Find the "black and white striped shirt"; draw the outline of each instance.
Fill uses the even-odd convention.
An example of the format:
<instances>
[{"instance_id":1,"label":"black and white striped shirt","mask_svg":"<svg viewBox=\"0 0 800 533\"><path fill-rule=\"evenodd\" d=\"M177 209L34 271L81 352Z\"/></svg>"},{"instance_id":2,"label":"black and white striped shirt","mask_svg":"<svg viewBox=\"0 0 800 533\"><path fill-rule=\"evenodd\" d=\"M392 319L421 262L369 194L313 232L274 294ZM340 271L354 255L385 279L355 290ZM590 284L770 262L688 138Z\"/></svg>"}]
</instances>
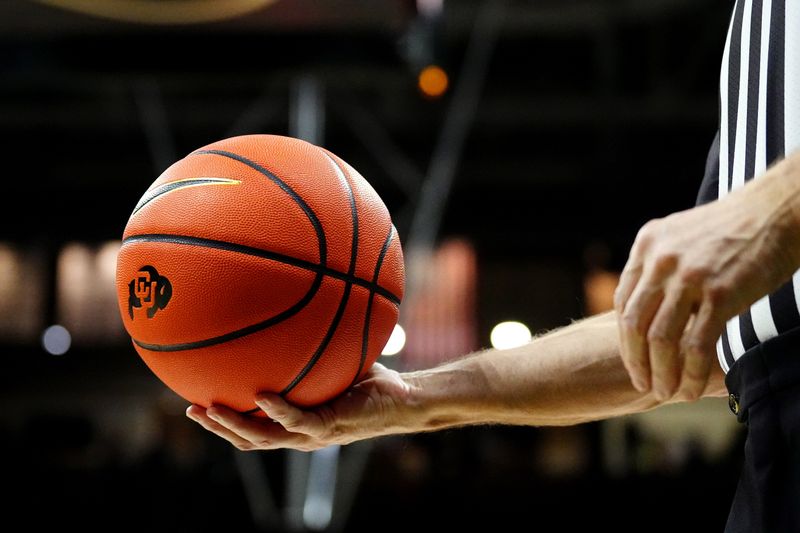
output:
<instances>
[{"instance_id":1,"label":"black and white striped shirt","mask_svg":"<svg viewBox=\"0 0 800 533\"><path fill-rule=\"evenodd\" d=\"M760 175L772 164L800 147L800 0L737 0L732 15L722 59L720 81L720 117L719 130L710 151L704 180L698 195L698 204L723 197L749 180ZM783 287L753 304L748 311L730 320L717 343L717 353L723 369L727 372L733 363L749 349L768 339L800 326L800 270Z\"/></svg>"}]
</instances>

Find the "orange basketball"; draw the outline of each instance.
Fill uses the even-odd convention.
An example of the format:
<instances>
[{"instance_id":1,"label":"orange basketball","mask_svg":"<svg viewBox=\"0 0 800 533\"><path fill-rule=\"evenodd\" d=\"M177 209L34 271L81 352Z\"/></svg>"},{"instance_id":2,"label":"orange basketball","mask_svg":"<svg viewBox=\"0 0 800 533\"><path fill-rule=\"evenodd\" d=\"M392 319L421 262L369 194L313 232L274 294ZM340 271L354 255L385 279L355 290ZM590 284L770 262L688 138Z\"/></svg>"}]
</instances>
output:
<instances>
[{"instance_id":1,"label":"orange basketball","mask_svg":"<svg viewBox=\"0 0 800 533\"><path fill-rule=\"evenodd\" d=\"M316 406L340 394L362 377L378 357L395 326L404 288L404 266L401 244L385 204L367 181L353 168L332 152L296 138L272 135L248 135L222 140L201 148L170 166L149 188L135 206L124 231L116 272L117 293L121 317L139 355L161 381L189 402L205 406L223 404L242 412L258 412L253 399L259 391L277 392L299 406Z\"/></svg>"}]
</instances>

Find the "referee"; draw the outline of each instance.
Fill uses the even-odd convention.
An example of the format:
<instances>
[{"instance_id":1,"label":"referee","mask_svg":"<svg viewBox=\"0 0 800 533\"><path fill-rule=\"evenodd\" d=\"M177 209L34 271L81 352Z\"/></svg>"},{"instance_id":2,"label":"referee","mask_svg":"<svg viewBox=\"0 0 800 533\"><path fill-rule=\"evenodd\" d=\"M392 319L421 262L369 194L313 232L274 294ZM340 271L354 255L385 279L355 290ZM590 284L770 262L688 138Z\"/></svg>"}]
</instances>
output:
<instances>
[{"instance_id":1,"label":"referee","mask_svg":"<svg viewBox=\"0 0 800 533\"><path fill-rule=\"evenodd\" d=\"M698 208L648 223L638 234L618 287L615 302L619 314L622 358L638 391L654 391L658 399L670 398L677 389L695 397L705 386L715 357L725 372L731 409L748 428L744 466L726 528L727 532L800 531L800 333L800 179L800 0L737 0L723 53L720 81L720 121L698 197Z\"/></svg>"},{"instance_id":2,"label":"referee","mask_svg":"<svg viewBox=\"0 0 800 533\"><path fill-rule=\"evenodd\" d=\"M569 425L644 411L668 403L693 400L705 396L728 396L731 409L748 428L743 468L725 532L800 532L800 256L800 0L736 0L721 61L719 130L712 144L695 208L648 222L638 233L616 291L615 311L591 317L539 337L521 348L476 352L433 369L399 374L376 363L366 378L334 402L313 410L300 410L272 393L258 396L255 401L275 422L246 417L222 406L188 408L186 415L243 450L290 448L307 451L389 434L431 431L474 424Z\"/></svg>"}]
</instances>

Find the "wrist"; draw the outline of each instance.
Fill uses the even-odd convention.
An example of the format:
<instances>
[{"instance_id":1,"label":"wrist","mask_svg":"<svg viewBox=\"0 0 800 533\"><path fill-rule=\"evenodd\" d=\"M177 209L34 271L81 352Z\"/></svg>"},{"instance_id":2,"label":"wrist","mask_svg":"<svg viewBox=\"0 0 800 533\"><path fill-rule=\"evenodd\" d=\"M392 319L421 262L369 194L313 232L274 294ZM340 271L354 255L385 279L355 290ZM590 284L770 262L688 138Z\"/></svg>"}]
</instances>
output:
<instances>
[{"instance_id":1,"label":"wrist","mask_svg":"<svg viewBox=\"0 0 800 533\"><path fill-rule=\"evenodd\" d=\"M407 395L405 408L410 431L432 431L449 428L490 422L486 388L486 380L480 367L474 360L466 364L462 361L435 368L405 373L401 375L407 386Z\"/></svg>"},{"instance_id":2,"label":"wrist","mask_svg":"<svg viewBox=\"0 0 800 533\"><path fill-rule=\"evenodd\" d=\"M792 235L800 242L800 151L797 152L785 159L783 171L786 190L785 192L790 201L790 209L792 225Z\"/></svg>"},{"instance_id":3,"label":"wrist","mask_svg":"<svg viewBox=\"0 0 800 533\"><path fill-rule=\"evenodd\" d=\"M778 210L775 215L777 219L776 224L781 231L780 241L782 246L792 255L792 262L795 267L800 265L800 151L790 155L769 170L767 175L772 174L770 182L771 187L765 187L770 200L776 205Z\"/></svg>"},{"instance_id":4,"label":"wrist","mask_svg":"<svg viewBox=\"0 0 800 533\"><path fill-rule=\"evenodd\" d=\"M738 224L743 230L745 236L750 235L762 246L771 251L770 267L775 277L779 277L783 280L800 266L800 150L770 167L762 176L750 181L743 187L731 193L721 203L726 203L734 225Z\"/></svg>"}]
</instances>

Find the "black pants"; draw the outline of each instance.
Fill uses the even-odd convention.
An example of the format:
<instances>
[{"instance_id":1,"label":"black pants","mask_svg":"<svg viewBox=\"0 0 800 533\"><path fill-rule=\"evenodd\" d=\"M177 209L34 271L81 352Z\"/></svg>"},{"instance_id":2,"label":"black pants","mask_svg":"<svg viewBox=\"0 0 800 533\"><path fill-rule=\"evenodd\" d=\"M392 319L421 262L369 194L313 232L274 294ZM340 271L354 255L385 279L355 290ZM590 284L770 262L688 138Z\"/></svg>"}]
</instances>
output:
<instances>
[{"instance_id":1,"label":"black pants","mask_svg":"<svg viewBox=\"0 0 800 533\"><path fill-rule=\"evenodd\" d=\"M744 453L744 464L726 527L725 533L769 533L800 532L800 327L747 351L732 367L726 377L726 384L731 396L732 409L738 410L737 419L748 427Z\"/></svg>"}]
</instances>

